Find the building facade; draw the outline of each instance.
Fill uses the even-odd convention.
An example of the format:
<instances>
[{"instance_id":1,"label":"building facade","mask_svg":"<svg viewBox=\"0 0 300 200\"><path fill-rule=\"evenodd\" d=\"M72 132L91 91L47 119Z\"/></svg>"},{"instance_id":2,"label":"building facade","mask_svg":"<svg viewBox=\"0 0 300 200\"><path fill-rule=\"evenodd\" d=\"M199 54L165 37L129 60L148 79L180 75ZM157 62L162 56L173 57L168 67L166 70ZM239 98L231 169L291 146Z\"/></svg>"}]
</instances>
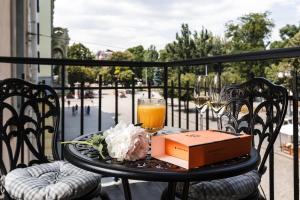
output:
<instances>
[{"instance_id":1,"label":"building facade","mask_svg":"<svg viewBox=\"0 0 300 200\"><path fill-rule=\"evenodd\" d=\"M36 0L39 1L39 9L37 10L38 18L39 35L38 46L38 57L45 58L52 58L52 53L53 23L53 17L54 1L52 0ZM52 66L46 65L41 65L43 66L39 66L39 78L40 80L44 80L48 85L53 85L52 70Z\"/></svg>"},{"instance_id":2,"label":"building facade","mask_svg":"<svg viewBox=\"0 0 300 200\"><path fill-rule=\"evenodd\" d=\"M113 52L113 51L108 49L104 51L102 50L98 51L96 54L96 59L101 60L106 60L110 58Z\"/></svg>"}]
</instances>

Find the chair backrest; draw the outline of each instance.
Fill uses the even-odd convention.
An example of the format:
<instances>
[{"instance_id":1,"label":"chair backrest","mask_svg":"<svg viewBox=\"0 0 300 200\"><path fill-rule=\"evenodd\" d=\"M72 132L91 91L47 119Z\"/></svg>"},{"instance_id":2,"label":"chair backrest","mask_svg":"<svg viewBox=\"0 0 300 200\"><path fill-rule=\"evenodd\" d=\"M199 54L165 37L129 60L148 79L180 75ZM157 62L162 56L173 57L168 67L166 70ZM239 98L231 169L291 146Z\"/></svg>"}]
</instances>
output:
<instances>
[{"instance_id":1,"label":"chair backrest","mask_svg":"<svg viewBox=\"0 0 300 200\"><path fill-rule=\"evenodd\" d=\"M52 133L52 153L54 159L58 159L57 145L59 120L60 114L59 99L54 89L46 85L36 85L20 79L7 79L0 81L0 152L0 163L1 175L5 174L9 171L18 167L23 167L37 163L43 163L48 162L48 158L45 155L45 143L41 140L45 140L45 132ZM28 152L31 153L26 162L23 155L29 155ZM5 157L8 163L3 162Z\"/></svg>"},{"instance_id":2,"label":"chair backrest","mask_svg":"<svg viewBox=\"0 0 300 200\"><path fill-rule=\"evenodd\" d=\"M262 156L261 162L258 169L261 174L263 174L265 170L265 163L278 135L286 114L288 99L288 92L284 87L274 84L263 78L254 78L249 81L238 85L226 86L222 92L222 99L228 102L225 112L221 115L222 128L235 130L237 133L244 132L248 134L254 135L253 140L253 144L258 150ZM262 146L264 150L262 154Z\"/></svg>"}]
</instances>

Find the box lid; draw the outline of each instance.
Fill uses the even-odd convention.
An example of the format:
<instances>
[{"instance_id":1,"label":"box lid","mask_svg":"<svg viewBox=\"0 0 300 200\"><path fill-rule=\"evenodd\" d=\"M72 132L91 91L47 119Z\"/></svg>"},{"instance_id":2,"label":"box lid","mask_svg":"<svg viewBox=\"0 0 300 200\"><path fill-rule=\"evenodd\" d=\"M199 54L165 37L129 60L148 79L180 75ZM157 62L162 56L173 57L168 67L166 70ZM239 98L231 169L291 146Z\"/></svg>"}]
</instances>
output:
<instances>
[{"instance_id":1,"label":"box lid","mask_svg":"<svg viewBox=\"0 0 300 200\"><path fill-rule=\"evenodd\" d=\"M245 135L240 135L238 136L222 132L215 131L211 130L207 130L205 131L195 131L182 133L166 135L165 138L185 145L190 147L193 146L212 143L227 140L237 139L241 137L245 137Z\"/></svg>"}]
</instances>

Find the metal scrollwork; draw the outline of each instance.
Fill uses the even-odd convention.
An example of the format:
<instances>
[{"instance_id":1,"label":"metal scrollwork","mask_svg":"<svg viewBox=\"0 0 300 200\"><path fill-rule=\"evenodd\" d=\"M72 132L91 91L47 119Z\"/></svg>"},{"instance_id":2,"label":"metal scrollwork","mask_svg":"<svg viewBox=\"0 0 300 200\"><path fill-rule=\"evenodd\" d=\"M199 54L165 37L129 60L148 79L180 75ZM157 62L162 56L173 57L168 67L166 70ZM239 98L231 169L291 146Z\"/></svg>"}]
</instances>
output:
<instances>
[{"instance_id":1,"label":"metal scrollwork","mask_svg":"<svg viewBox=\"0 0 300 200\"><path fill-rule=\"evenodd\" d=\"M255 78L240 85L226 86L222 92L222 98L227 101L226 110L222 117L222 122L223 128L237 133L244 132L249 134L258 136L258 144L256 144L259 153L264 142L267 142L266 149L262 160L260 169L264 165L268 155L278 135L286 113L287 107L287 100L288 96L287 91L284 87L275 85L263 78Z\"/></svg>"},{"instance_id":2,"label":"metal scrollwork","mask_svg":"<svg viewBox=\"0 0 300 200\"><path fill-rule=\"evenodd\" d=\"M46 132L54 134L52 144L56 146L55 142L57 138L57 133L59 121L59 102L57 94L50 86L44 85L37 85L18 79L7 79L0 82L0 139L2 152L6 152L9 163L9 169L6 168L2 156L0 162L1 174L5 174L9 171L18 167L27 166L23 163L24 149L28 150L32 154L34 158L29 160L28 165L35 163L41 163L48 162L47 158L44 154L44 149L42 143L42 135ZM58 156L56 148L53 148L53 156L56 160Z\"/></svg>"}]
</instances>

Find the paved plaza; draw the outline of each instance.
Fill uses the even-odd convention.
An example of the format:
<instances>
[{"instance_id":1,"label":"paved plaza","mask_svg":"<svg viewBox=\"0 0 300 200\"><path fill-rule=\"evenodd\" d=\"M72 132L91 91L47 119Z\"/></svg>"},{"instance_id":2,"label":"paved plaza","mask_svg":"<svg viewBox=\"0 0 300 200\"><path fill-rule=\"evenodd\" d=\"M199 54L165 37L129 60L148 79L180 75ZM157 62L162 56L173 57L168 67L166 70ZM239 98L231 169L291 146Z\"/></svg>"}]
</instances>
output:
<instances>
[{"instance_id":1,"label":"paved plaza","mask_svg":"<svg viewBox=\"0 0 300 200\"><path fill-rule=\"evenodd\" d=\"M277 200L289 199L293 198L293 157L283 153L279 149L279 138L274 146L275 156L275 196ZM80 99L66 99L65 124L65 140L70 140L80 135ZM115 100L114 91L112 90L103 90L101 114L102 114L102 131L114 125ZM98 98L92 99L85 99L84 104L86 106L90 105L90 115L84 114L84 133L90 133L98 131ZM119 121L131 123L132 118L131 111L131 95L127 93L125 98L119 98ZM107 178L104 181L104 191L106 186L109 192L113 188L120 190L121 187L117 186L120 182L114 182L111 178ZM189 123L189 127L191 130L195 129L195 115L194 106L191 102L190 106ZM269 182L268 170L262 180L262 186L268 198ZM178 128L178 104L175 99L174 114L174 126ZM187 117L186 112L181 112L181 127L186 129L186 119ZM136 102L138 98L147 96L147 92L136 92ZM74 116L72 113L72 106L78 104L78 113ZM168 121L171 122L171 112L170 101L168 101L169 106L168 109ZM216 122L211 120L210 125L210 129L216 129ZM159 97L158 92L153 92L154 97ZM70 100L70 107L66 102ZM184 110L184 106L182 102L182 111ZM154 184L148 186L154 187Z\"/></svg>"}]
</instances>

